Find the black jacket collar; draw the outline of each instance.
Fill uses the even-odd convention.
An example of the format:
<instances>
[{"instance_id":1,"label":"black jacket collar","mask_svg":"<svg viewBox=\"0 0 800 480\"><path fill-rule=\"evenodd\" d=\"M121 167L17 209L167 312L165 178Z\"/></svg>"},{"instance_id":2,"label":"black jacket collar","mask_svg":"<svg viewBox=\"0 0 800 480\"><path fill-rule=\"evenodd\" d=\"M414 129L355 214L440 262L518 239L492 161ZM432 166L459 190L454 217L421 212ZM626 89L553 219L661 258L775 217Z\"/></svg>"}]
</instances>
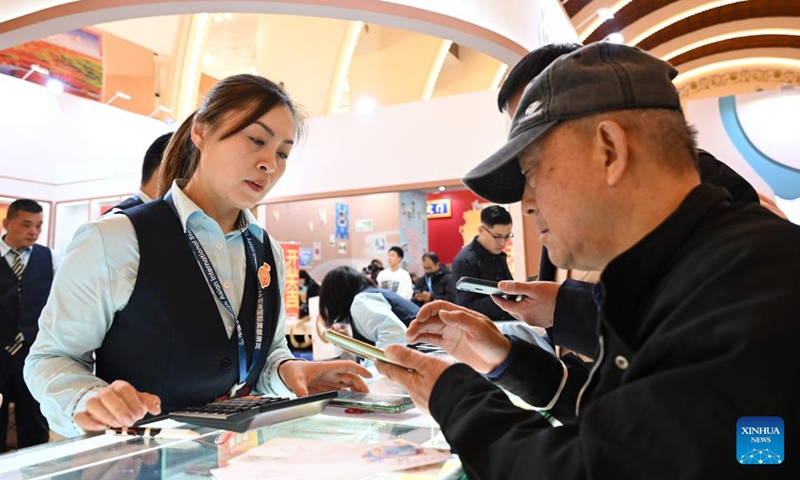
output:
<instances>
[{"instance_id":1,"label":"black jacket collar","mask_svg":"<svg viewBox=\"0 0 800 480\"><path fill-rule=\"evenodd\" d=\"M655 286L673 266L682 247L703 223L705 218L716 208L725 203L730 204L730 196L724 189L706 184L701 184L689 193L678 208L658 226L632 247L612 260L603 271L597 293L603 310L611 325L629 341L640 326L630 324L637 316L638 306L648 302L644 295L653 295L659 291Z\"/></svg>"}]
</instances>

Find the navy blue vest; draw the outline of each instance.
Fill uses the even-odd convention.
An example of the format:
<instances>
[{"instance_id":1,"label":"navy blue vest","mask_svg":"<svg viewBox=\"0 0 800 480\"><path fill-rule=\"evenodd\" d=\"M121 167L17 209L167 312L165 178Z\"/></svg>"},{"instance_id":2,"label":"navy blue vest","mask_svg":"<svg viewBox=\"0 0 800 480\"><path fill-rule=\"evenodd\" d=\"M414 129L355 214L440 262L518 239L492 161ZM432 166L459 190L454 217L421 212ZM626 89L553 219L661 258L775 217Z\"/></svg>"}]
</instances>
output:
<instances>
[{"instance_id":1,"label":"navy blue vest","mask_svg":"<svg viewBox=\"0 0 800 480\"><path fill-rule=\"evenodd\" d=\"M141 391L158 395L161 399L163 412L206 403L228 392L238 380L238 355L235 331L229 339L217 306L217 300L212 293L185 236L180 220L167 202L159 199L121 212L130 218L138 238L140 260L134 290L126 307L117 313L100 349L96 353L96 375L108 382L123 378ZM266 262L271 266L271 284L264 291L264 327L261 355L247 379L247 385L254 386L264 367L277 326L281 303L275 260L268 241L263 244L254 238L259 266ZM239 315L248 356L247 365L251 361L255 334L255 313L257 302L257 275L248 262L242 304Z\"/></svg>"},{"instance_id":2,"label":"navy blue vest","mask_svg":"<svg viewBox=\"0 0 800 480\"><path fill-rule=\"evenodd\" d=\"M415 319L421 307L391 291L382 289L372 288L367 288L358 293L370 292L368 293L380 293L386 299L395 315L408 327L411 322ZM374 345L374 341L369 340L360 333L354 323L351 324L353 332L353 338L369 344Z\"/></svg>"},{"instance_id":3,"label":"navy blue vest","mask_svg":"<svg viewBox=\"0 0 800 480\"><path fill-rule=\"evenodd\" d=\"M0 259L0 349L12 342L18 331L22 332L25 338L26 345L30 346L35 339L38 332L38 320L42 310L47 301L53 281L53 267L51 251L47 248L34 244L22 277L22 293L21 304L17 297L19 282L5 258Z\"/></svg>"}]
</instances>

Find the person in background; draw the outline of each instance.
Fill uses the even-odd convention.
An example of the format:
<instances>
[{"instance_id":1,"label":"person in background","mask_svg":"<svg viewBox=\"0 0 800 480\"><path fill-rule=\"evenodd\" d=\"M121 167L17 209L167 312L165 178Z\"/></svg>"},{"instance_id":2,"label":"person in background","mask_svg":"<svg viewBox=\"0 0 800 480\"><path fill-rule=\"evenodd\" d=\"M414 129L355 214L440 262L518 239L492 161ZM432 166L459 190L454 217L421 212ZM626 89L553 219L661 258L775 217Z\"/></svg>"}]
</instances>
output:
<instances>
[{"instance_id":1,"label":"person in background","mask_svg":"<svg viewBox=\"0 0 800 480\"><path fill-rule=\"evenodd\" d=\"M56 267L55 258L50 249L36 244L42 229L43 221L43 209L35 200L19 199L10 204L3 225L4 234L0 240L0 301L0 392L6 396L7 402L13 401L15 406L14 412L17 428L17 447L21 448L46 443L50 435L47 422L23 378L23 366L30 349L38 334L38 319L50 292ZM7 430L9 409L7 403L0 407L0 453L7 451Z\"/></svg>"},{"instance_id":2,"label":"person in background","mask_svg":"<svg viewBox=\"0 0 800 480\"><path fill-rule=\"evenodd\" d=\"M465 364L452 364L393 344L385 352L393 364L378 362L378 370L407 388L417 405L430 411L451 447L458 452L469 478L529 478L532 471L543 478L650 478L741 478L753 476L752 468L762 468L761 478L791 478L787 464L752 467L746 454L737 456L733 436L742 417L780 417L790 424L800 421L800 390L786 388L786 379L796 377L800 354L793 344L799 335L800 295L800 228L754 204L732 202L728 192L700 181L693 130L686 123L672 79L678 74L671 65L638 49L608 42L597 42L557 59L525 89L507 144L464 176L464 183L481 197L502 203L520 200L523 212L531 217L556 266L601 271L601 281L593 291L597 310L598 353L591 373L573 397L576 421L555 428L539 414L512 406L506 395ZM442 301L424 306L408 332L408 340L429 340L451 351L473 352L482 372L493 375L504 369L537 367L528 359L519 357L513 340L492 333L494 325L484 316Z\"/></svg>"},{"instance_id":3,"label":"person in background","mask_svg":"<svg viewBox=\"0 0 800 480\"><path fill-rule=\"evenodd\" d=\"M508 241L513 238L512 227L512 219L510 213L500 205L491 205L484 208L481 212L481 220L478 230L478 235L468 244L462 248L454 259L452 267L454 278L457 280L463 277L469 277L493 281L509 280L513 279L508 266L506 253L503 251ZM456 295L456 303L467 308L482 313L493 320L509 320L514 319L510 314L496 305L490 296L457 290Z\"/></svg>"},{"instance_id":4,"label":"person in background","mask_svg":"<svg viewBox=\"0 0 800 480\"><path fill-rule=\"evenodd\" d=\"M139 205L150 201L157 197L159 175L158 175L163 156L170 139L174 135L170 132L162 135L155 139L145 153L142 166L141 181L139 188L136 193L121 202L108 211L112 213Z\"/></svg>"},{"instance_id":5,"label":"person in background","mask_svg":"<svg viewBox=\"0 0 800 480\"><path fill-rule=\"evenodd\" d=\"M320 291L320 286L310 275L306 270L302 269L299 272L299 278L300 286L306 288L307 298L312 298L318 296Z\"/></svg>"},{"instance_id":6,"label":"person in background","mask_svg":"<svg viewBox=\"0 0 800 480\"><path fill-rule=\"evenodd\" d=\"M380 272L384 269L383 264L379 259L373 259L370 264L362 269L362 273L367 279L370 285L370 286L377 287L377 277Z\"/></svg>"},{"instance_id":7,"label":"person in background","mask_svg":"<svg viewBox=\"0 0 800 480\"><path fill-rule=\"evenodd\" d=\"M416 284L414 300L418 305L423 305L434 300L445 300L453 303L456 301L455 278L452 272L444 265L440 263L438 255L433 252L428 252L422 255L422 263L425 274Z\"/></svg>"},{"instance_id":8,"label":"person in background","mask_svg":"<svg viewBox=\"0 0 800 480\"><path fill-rule=\"evenodd\" d=\"M329 272L324 278L320 290L320 316L327 328L332 328L356 339L383 348L394 343L405 344L405 334L407 327L416 316L420 307L391 291L370 287L363 275L349 267L339 267Z\"/></svg>"},{"instance_id":9,"label":"person in background","mask_svg":"<svg viewBox=\"0 0 800 480\"><path fill-rule=\"evenodd\" d=\"M309 274L304 268L299 270L300 300L300 312L299 314L301 318L308 316L309 312L308 302L310 298L317 297L319 294L320 286Z\"/></svg>"},{"instance_id":10,"label":"person in background","mask_svg":"<svg viewBox=\"0 0 800 480\"><path fill-rule=\"evenodd\" d=\"M409 273L400 266L404 257L404 252L402 248L398 246L394 246L389 249L388 256L389 268L380 271L377 276L376 281L378 288L394 292L406 300L411 300L413 293L413 284Z\"/></svg>"},{"instance_id":11,"label":"person in background","mask_svg":"<svg viewBox=\"0 0 800 480\"><path fill-rule=\"evenodd\" d=\"M40 333L25 364L25 380L55 431L68 437L112 427L128 427L148 414L155 415L253 392L282 396L307 394L336 389L369 390L361 377L371 374L353 361L308 362L295 359L287 346L285 335L285 265L280 247L259 225L249 209L258 204L284 174L291 151L304 125L290 97L273 82L257 75L240 74L222 79L208 92L201 106L180 125L167 146L159 181L159 198L86 224L76 233L54 282L54 288L39 320Z\"/></svg>"}]
</instances>

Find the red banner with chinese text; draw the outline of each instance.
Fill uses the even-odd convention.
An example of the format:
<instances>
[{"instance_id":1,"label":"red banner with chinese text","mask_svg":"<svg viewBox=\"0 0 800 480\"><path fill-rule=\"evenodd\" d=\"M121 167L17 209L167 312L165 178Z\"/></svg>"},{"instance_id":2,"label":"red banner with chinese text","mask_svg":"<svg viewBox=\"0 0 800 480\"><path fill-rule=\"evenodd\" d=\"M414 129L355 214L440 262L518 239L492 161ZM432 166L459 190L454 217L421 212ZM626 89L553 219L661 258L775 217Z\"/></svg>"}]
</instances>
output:
<instances>
[{"instance_id":1,"label":"red banner with chinese text","mask_svg":"<svg viewBox=\"0 0 800 480\"><path fill-rule=\"evenodd\" d=\"M284 256L286 268L284 302L287 320L292 319L298 320L299 316L300 299L299 298L299 251L300 245L296 243L280 243Z\"/></svg>"}]
</instances>

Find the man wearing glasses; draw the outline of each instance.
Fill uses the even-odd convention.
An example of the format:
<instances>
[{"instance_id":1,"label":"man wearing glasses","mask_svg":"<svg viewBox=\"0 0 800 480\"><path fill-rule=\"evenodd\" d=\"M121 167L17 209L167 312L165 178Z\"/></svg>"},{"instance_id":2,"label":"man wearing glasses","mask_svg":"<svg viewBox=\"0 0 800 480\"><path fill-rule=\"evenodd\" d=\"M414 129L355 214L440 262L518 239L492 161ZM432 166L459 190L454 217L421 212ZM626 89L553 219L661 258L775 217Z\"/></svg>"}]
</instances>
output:
<instances>
[{"instance_id":1,"label":"man wearing glasses","mask_svg":"<svg viewBox=\"0 0 800 480\"><path fill-rule=\"evenodd\" d=\"M506 209L498 205L491 205L481 210L481 223L478 229L478 235L460 251L454 260L452 267L455 278L458 279L464 276L494 281L509 280L513 279L508 267L506 255L503 251L508 241L513 238L512 227L512 218ZM493 320L514 320L511 315L497 306L490 296L457 290L456 295L456 303L472 310L480 312Z\"/></svg>"}]
</instances>

